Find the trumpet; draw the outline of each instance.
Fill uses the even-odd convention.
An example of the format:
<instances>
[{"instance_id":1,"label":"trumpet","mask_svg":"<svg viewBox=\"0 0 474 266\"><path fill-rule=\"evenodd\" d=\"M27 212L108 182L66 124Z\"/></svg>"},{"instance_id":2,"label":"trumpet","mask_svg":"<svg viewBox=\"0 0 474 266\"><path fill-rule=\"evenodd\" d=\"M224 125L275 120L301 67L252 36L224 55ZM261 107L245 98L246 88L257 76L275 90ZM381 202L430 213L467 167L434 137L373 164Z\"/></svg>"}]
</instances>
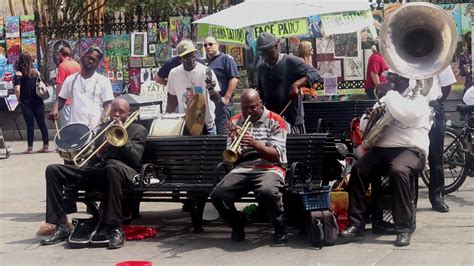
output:
<instances>
[{"instance_id":1,"label":"trumpet","mask_svg":"<svg viewBox=\"0 0 474 266\"><path fill-rule=\"evenodd\" d=\"M132 124L141 112L140 108L128 117L125 123L121 126L117 125L115 121L112 121L84 147L81 150L73 159L73 161L76 166L81 167L87 163L92 157L105 147L106 143L107 144L118 147L125 145L128 139L128 134L126 129ZM105 135L105 139L101 145L94 149L95 142L100 137L104 137Z\"/></svg>"},{"instance_id":2,"label":"trumpet","mask_svg":"<svg viewBox=\"0 0 474 266\"><path fill-rule=\"evenodd\" d=\"M240 144L246 132L252 133L253 131L253 125L251 121L250 120L251 116L249 115L246 119L242 127L238 127L237 131L237 135L236 137L231 144L229 149L224 150L223 155L223 160L229 162L234 163L238 158L239 154L241 154L242 150L241 146Z\"/></svg>"}]
</instances>

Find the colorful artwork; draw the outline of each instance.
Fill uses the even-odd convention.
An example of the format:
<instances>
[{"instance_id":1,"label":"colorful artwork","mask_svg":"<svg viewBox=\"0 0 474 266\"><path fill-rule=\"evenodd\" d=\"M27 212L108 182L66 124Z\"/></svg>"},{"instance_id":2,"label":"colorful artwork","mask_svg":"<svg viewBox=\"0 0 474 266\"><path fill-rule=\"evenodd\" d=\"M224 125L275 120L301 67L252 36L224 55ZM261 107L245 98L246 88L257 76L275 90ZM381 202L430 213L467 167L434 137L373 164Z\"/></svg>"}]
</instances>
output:
<instances>
[{"instance_id":1,"label":"colorful artwork","mask_svg":"<svg viewBox=\"0 0 474 266\"><path fill-rule=\"evenodd\" d=\"M129 60L129 64L130 68L137 68L142 67L142 58L138 57L130 57Z\"/></svg>"},{"instance_id":2,"label":"colorful artwork","mask_svg":"<svg viewBox=\"0 0 474 266\"><path fill-rule=\"evenodd\" d=\"M123 81L115 81L111 82L112 84L112 86L113 92L115 96L119 95L123 93Z\"/></svg>"},{"instance_id":3,"label":"colorful artwork","mask_svg":"<svg viewBox=\"0 0 474 266\"><path fill-rule=\"evenodd\" d=\"M32 58L32 59L36 60L37 58L36 39L34 38L22 38L21 42L22 50L23 53L28 53Z\"/></svg>"},{"instance_id":4,"label":"colorful artwork","mask_svg":"<svg viewBox=\"0 0 474 266\"><path fill-rule=\"evenodd\" d=\"M471 20L471 15L470 13L472 8L474 13L474 8L472 3L467 3L465 4L460 4L461 8L461 13L460 11L461 17L461 33L463 37L466 33L467 33L472 31Z\"/></svg>"},{"instance_id":5,"label":"colorful artwork","mask_svg":"<svg viewBox=\"0 0 474 266\"><path fill-rule=\"evenodd\" d=\"M130 82L129 93L137 94L137 96L140 92L141 85L140 78L140 69L138 68L130 68L129 72Z\"/></svg>"},{"instance_id":6,"label":"colorful artwork","mask_svg":"<svg viewBox=\"0 0 474 266\"><path fill-rule=\"evenodd\" d=\"M3 39L5 37L4 32L4 28L5 24L4 19L3 17L0 17L0 39Z\"/></svg>"},{"instance_id":7,"label":"colorful artwork","mask_svg":"<svg viewBox=\"0 0 474 266\"><path fill-rule=\"evenodd\" d=\"M344 67L344 80L364 80L364 71L362 55L361 57L346 58L345 57L343 61Z\"/></svg>"},{"instance_id":8,"label":"colorful artwork","mask_svg":"<svg viewBox=\"0 0 474 266\"><path fill-rule=\"evenodd\" d=\"M242 47L237 46L227 45L227 53L233 57L235 61L237 66L243 66L244 62L244 54L243 56L244 51Z\"/></svg>"},{"instance_id":9,"label":"colorful artwork","mask_svg":"<svg viewBox=\"0 0 474 266\"><path fill-rule=\"evenodd\" d=\"M322 38L316 38L316 54L333 54L334 52L334 39L329 37L324 37Z\"/></svg>"},{"instance_id":10,"label":"colorful artwork","mask_svg":"<svg viewBox=\"0 0 474 266\"><path fill-rule=\"evenodd\" d=\"M145 67L154 67L155 65L155 58L153 57L143 57L143 61L142 66Z\"/></svg>"},{"instance_id":11,"label":"colorful artwork","mask_svg":"<svg viewBox=\"0 0 474 266\"><path fill-rule=\"evenodd\" d=\"M6 17L5 17L6 37L7 38L11 38L20 37L20 24L19 17L17 16L8 16Z\"/></svg>"},{"instance_id":12,"label":"colorful artwork","mask_svg":"<svg viewBox=\"0 0 474 266\"><path fill-rule=\"evenodd\" d=\"M459 40L461 40L462 32L462 28L461 9L461 5L455 4L440 4L439 6L441 7L449 13L451 14L455 22L458 39Z\"/></svg>"},{"instance_id":13,"label":"colorful artwork","mask_svg":"<svg viewBox=\"0 0 474 266\"><path fill-rule=\"evenodd\" d=\"M120 35L104 35L105 52L105 56L130 56L130 35L128 34L124 34Z\"/></svg>"},{"instance_id":14,"label":"colorful artwork","mask_svg":"<svg viewBox=\"0 0 474 266\"><path fill-rule=\"evenodd\" d=\"M10 63L14 63L19 58L21 51L21 42L20 38L12 38L6 40L7 48L7 56L8 60Z\"/></svg>"},{"instance_id":15,"label":"colorful artwork","mask_svg":"<svg viewBox=\"0 0 474 266\"><path fill-rule=\"evenodd\" d=\"M186 38L191 38L191 17L170 17L169 35L170 35L171 42L173 45L177 45L180 41Z\"/></svg>"},{"instance_id":16,"label":"colorful artwork","mask_svg":"<svg viewBox=\"0 0 474 266\"><path fill-rule=\"evenodd\" d=\"M79 40L63 39L60 40L52 40L48 43L47 60L47 67L49 74L50 79L54 78L56 74L56 69L60 62L59 51L63 46L69 47L72 51L73 59L80 63L81 60Z\"/></svg>"},{"instance_id":17,"label":"colorful artwork","mask_svg":"<svg viewBox=\"0 0 474 266\"><path fill-rule=\"evenodd\" d=\"M103 51L105 52L105 45L103 37L82 37L80 40L80 53L81 57L82 57L89 47L94 46L98 47ZM102 58L96 71L102 74L105 74L104 59L105 58Z\"/></svg>"},{"instance_id":18,"label":"colorful artwork","mask_svg":"<svg viewBox=\"0 0 474 266\"><path fill-rule=\"evenodd\" d=\"M334 57L338 58L353 57L358 57L358 54L359 40L357 32L353 32L355 33L341 34L337 34L333 36L334 38Z\"/></svg>"},{"instance_id":19,"label":"colorful artwork","mask_svg":"<svg viewBox=\"0 0 474 266\"><path fill-rule=\"evenodd\" d=\"M141 68L140 71L140 80L142 84L146 82L150 82L152 77L152 75L151 68Z\"/></svg>"},{"instance_id":20,"label":"colorful artwork","mask_svg":"<svg viewBox=\"0 0 474 266\"><path fill-rule=\"evenodd\" d=\"M163 63L165 62L172 57L172 48L171 44L157 44L156 47L155 57L157 62Z\"/></svg>"},{"instance_id":21,"label":"colorful artwork","mask_svg":"<svg viewBox=\"0 0 474 266\"><path fill-rule=\"evenodd\" d=\"M156 51L156 44L149 44L148 47L148 51L150 54L154 54Z\"/></svg>"},{"instance_id":22,"label":"colorful artwork","mask_svg":"<svg viewBox=\"0 0 474 266\"><path fill-rule=\"evenodd\" d=\"M0 56L6 57L6 41L4 40L0 40Z\"/></svg>"},{"instance_id":23,"label":"colorful artwork","mask_svg":"<svg viewBox=\"0 0 474 266\"><path fill-rule=\"evenodd\" d=\"M318 15L314 15L316 16L312 16L308 17L308 24L309 34L312 38L313 37L319 38L324 36L324 32L322 26L321 17Z\"/></svg>"},{"instance_id":24,"label":"colorful artwork","mask_svg":"<svg viewBox=\"0 0 474 266\"><path fill-rule=\"evenodd\" d=\"M335 60L333 61L318 61L317 64L317 69L319 70L321 77L340 77L342 76L341 65L341 61L339 60Z\"/></svg>"},{"instance_id":25,"label":"colorful artwork","mask_svg":"<svg viewBox=\"0 0 474 266\"><path fill-rule=\"evenodd\" d=\"M327 95L337 95L338 90L337 89L337 77L325 77L324 80L324 94Z\"/></svg>"},{"instance_id":26,"label":"colorful artwork","mask_svg":"<svg viewBox=\"0 0 474 266\"><path fill-rule=\"evenodd\" d=\"M147 28L147 33L148 43L157 43L158 41L158 28L157 23L148 23Z\"/></svg>"},{"instance_id":27,"label":"colorful artwork","mask_svg":"<svg viewBox=\"0 0 474 266\"><path fill-rule=\"evenodd\" d=\"M160 22L158 23L159 39L159 43L168 43L169 39L169 35L168 22Z\"/></svg>"},{"instance_id":28,"label":"colorful artwork","mask_svg":"<svg viewBox=\"0 0 474 266\"><path fill-rule=\"evenodd\" d=\"M35 26L34 15L27 15L25 16L21 16L20 19L20 24L21 34L22 38L29 37L34 37L35 35Z\"/></svg>"},{"instance_id":29,"label":"colorful artwork","mask_svg":"<svg viewBox=\"0 0 474 266\"><path fill-rule=\"evenodd\" d=\"M147 33L145 32L133 32L131 36L131 47L132 51L131 52L131 56L139 57L143 57L147 55Z\"/></svg>"},{"instance_id":30,"label":"colorful artwork","mask_svg":"<svg viewBox=\"0 0 474 266\"><path fill-rule=\"evenodd\" d=\"M115 73L118 71L122 71L127 68L127 63L126 65L125 58L127 57L117 56L112 56L108 57L104 57L104 73L106 73L109 78L114 79L115 79Z\"/></svg>"}]
</instances>

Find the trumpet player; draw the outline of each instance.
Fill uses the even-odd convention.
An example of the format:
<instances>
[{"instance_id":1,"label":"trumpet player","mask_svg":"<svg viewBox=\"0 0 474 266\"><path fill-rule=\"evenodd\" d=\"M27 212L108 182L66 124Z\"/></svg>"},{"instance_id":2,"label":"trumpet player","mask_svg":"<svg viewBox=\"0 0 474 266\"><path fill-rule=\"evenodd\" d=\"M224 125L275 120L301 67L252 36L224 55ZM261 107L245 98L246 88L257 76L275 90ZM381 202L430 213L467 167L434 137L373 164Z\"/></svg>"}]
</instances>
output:
<instances>
[{"instance_id":1,"label":"trumpet player","mask_svg":"<svg viewBox=\"0 0 474 266\"><path fill-rule=\"evenodd\" d=\"M46 222L56 226L54 231L47 237L41 240L41 245L49 245L58 243L67 239L70 233L70 229L67 225L67 214L77 211L75 204L71 205L63 197L63 188L68 187L96 190L103 191L105 195L100 207L100 213L103 223L100 230L107 230L107 237L109 241L108 248L113 249L122 247L125 242L125 237L121 228L122 218L122 190L131 184L131 180L136 174L144 151L147 131L142 125L132 123L127 127L128 138L123 146L117 147L108 145L94 163L81 168L71 165L52 164L47 167L45 172L46 182ZM112 101L110 115L117 125L122 126L127 120L129 116L129 105L126 100L119 98Z\"/></svg>"},{"instance_id":2,"label":"trumpet player","mask_svg":"<svg viewBox=\"0 0 474 266\"><path fill-rule=\"evenodd\" d=\"M211 200L221 216L232 228L231 240L236 241L241 241L245 239L245 233L246 217L235 209L235 201L250 191L254 192L261 206L270 212L274 228L273 240L275 244L285 244L288 239L282 200L282 191L284 184L286 157L286 139L289 127L285 120L277 114L268 110L264 107L257 91L253 89L245 89L241 96L241 104L242 112L233 117L229 121L228 150L235 146L235 140L241 140L238 148L230 153L236 152L238 156L234 164L235 168L218 183L211 195Z\"/></svg>"},{"instance_id":3,"label":"trumpet player","mask_svg":"<svg viewBox=\"0 0 474 266\"><path fill-rule=\"evenodd\" d=\"M393 218L397 237L394 246L406 246L410 244L411 236L415 229L414 222L414 211L411 201L411 178L417 178L417 174L423 170L429 149L429 139L428 134L431 127L431 110L425 97L420 95L405 99L400 93L408 89L409 80L394 73L389 73L387 77L388 83L382 83L376 86L380 94L386 94L379 100L386 105L385 110L393 116L394 120L387 128L379 140L366 152L352 169L351 176L348 186L349 200L349 226L340 235L349 240L363 233L365 225L364 215L366 208L365 193L368 189L369 183L383 175L387 175L391 178L393 193ZM367 123L363 116L361 120L361 130L365 129Z\"/></svg>"}]
</instances>

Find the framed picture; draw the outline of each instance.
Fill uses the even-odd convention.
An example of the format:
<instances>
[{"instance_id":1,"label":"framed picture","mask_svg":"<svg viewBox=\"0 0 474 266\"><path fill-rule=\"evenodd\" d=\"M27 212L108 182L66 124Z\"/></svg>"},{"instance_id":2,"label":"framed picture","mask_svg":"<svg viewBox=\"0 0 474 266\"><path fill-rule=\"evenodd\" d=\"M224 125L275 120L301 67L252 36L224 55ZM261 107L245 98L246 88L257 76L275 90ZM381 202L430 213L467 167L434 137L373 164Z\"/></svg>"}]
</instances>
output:
<instances>
[{"instance_id":1,"label":"framed picture","mask_svg":"<svg viewBox=\"0 0 474 266\"><path fill-rule=\"evenodd\" d=\"M174 56L178 56L178 54L177 49L173 48L172 50L172 54L173 58Z\"/></svg>"},{"instance_id":2,"label":"framed picture","mask_svg":"<svg viewBox=\"0 0 474 266\"><path fill-rule=\"evenodd\" d=\"M112 71L108 71L107 74L108 79L113 80L114 80L114 72Z\"/></svg>"},{"instance_id":3,"label":"framed picture","mask_svg":"<svg viewBox=\"0 0 474 266\"><path fill-rule=\"evenodd\" d=\"M130 57L129 60L129 64L130 68L138 68L142 66L142 58L136 57Z\"/></svg>"},{"instance_id":4,"label":"framed picture","mask_svg":"<svg viewBox=\"0 0 474 266\"><path fill-rule=\"evenodd\" d=\"M327 95L337 95L338 91L337 82L337 77L333 76L335 77L325 77L324 80L324 94Z\"/></svg>"},{"instance_id":5,"label":"framed picture","mask_svg":"<svg viewBox=\"0 0 474 266\"><path fill-rule=\"evenodd\" d=\"M355 57L359 57L359 51L360 43L359 34L356 32L352 33L342 34L338 34L334 35L334 57L337 58Z\"/></svg>"},{"instance_id":6,"label":"framed picture","mask_svg":"<svg viewBox=\"0 0 474 266\"><path fill-rule=\"evenodd\" d=\"M355 80L364 80L364 74L363 59L361 55L360 57L356 57L346 58L343 59L344 71L344 80L352 81Z\"/></svg>"},{"instance_id":7,"label":"framed picture","mask_svg":"<svg viewBox=\"0 0 474 266\"><path fill-rule=\"evenodd\" d=\"M342 77L342 73L341 60L333 60L331 61L318 61L317 63L317 67L319 70L321 77Z\"/></svg>"},{"instance_id":8,"label":"framed picture","mask_svg":"<svg viewBox=\"0 0 474 266\"><path fill-rule=\"evenodd\" d=\"M142 66L145 67L155 67L155 58L153 57L143 57L143 61Z\"/></svg>"},{"instance_id":9,"label":"framed picture","mask_svg":"<svg viewBox=\"0 0 474 266\"><path fill-rule=\"evenodd\" d=\"M134 57L143 57L147 55L147 32L133 32L131 35L131 56Z\"/></svg>"},{"instance_id":10,"label":"framed picture","mask_svg":"<svg viewBox=\"0 0 474 266\"><path fill-rule=\"evenodd\" d=\"M116 75L116 79L120 81L123 80L123 72L121 71L117 71Z\"/></svg>"}]
</instances>

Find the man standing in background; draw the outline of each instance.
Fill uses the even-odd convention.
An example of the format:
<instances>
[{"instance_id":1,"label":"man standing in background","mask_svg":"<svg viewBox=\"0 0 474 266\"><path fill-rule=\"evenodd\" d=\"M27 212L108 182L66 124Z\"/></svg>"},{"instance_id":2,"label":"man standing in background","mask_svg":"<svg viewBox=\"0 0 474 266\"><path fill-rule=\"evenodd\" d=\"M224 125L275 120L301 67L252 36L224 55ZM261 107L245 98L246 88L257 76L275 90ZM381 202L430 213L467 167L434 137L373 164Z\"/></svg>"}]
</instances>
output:
<instances>
[{"instance_id":1,"label":"man standing in background","mask_svg":"<svg viewBox=\"0 0 474 266\"><path fill-rule=\"evenodd\" d=\"M232 98L233 94L238 82L238 70L234 59L229 55L219 52L219 44L214 37L207 37L204 41L204 46L206 53L208 67L212 69L216 75L221 91L220 90L221 101L216 104L215 116L216 115L215 121L218 135L227 135L228 129L226 125L227 121L231 118Z\"/></svg>"},{"instance_id":2,"label":"man standing in background","mask_svg":"<svg viewBox=\"0 0 474 266\"><path fill-rule=\"evenodd\" d=\"M59 51L59 55L60 63L58 66L58 71L56 79L56 88L55 92L57 97L58 97L65 79L69 76L73 74L81 71L81 67L72 57L72 52L70 48L63 46ZM59 115L61 127L68 125L70 116L70 108L71 100L69 97L66 101L64 108L62 108Z\"/></svg>"}]
</instances>

